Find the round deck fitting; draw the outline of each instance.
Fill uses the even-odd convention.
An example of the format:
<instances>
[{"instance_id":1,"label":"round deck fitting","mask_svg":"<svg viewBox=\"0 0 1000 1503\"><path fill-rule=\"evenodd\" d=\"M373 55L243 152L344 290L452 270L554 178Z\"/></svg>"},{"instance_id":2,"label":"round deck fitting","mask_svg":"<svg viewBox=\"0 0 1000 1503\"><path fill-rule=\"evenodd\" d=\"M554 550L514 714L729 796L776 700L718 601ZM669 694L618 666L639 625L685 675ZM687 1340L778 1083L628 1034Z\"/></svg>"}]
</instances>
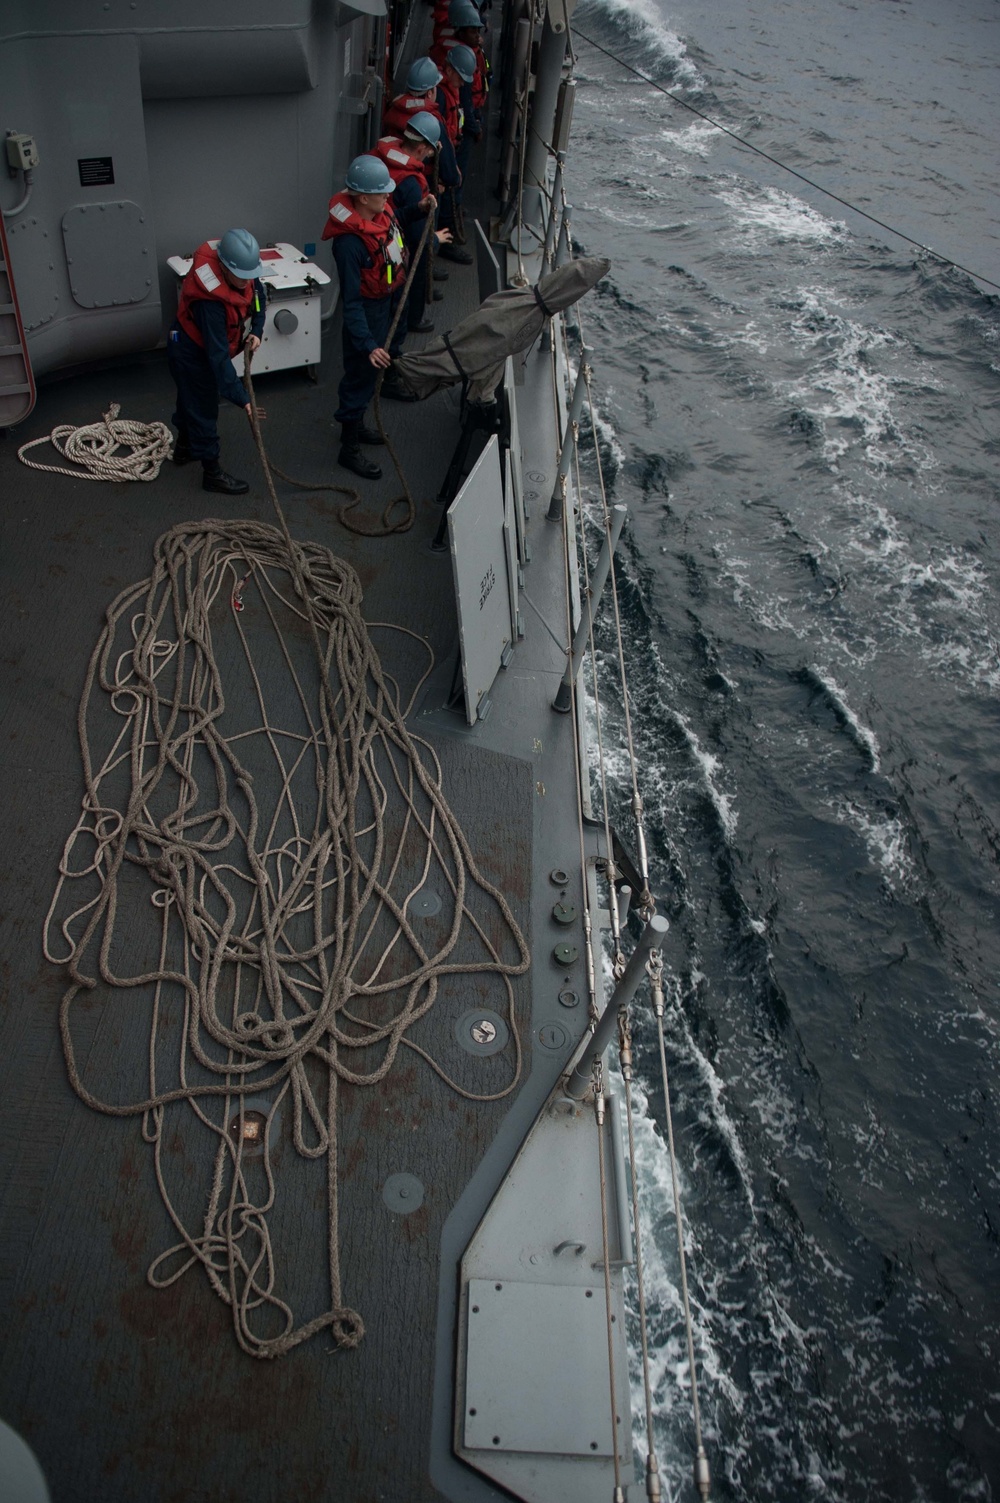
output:
<instances>
[{"instance_id":1,"label":"round deck fitting","mask_svg":"<svg viewBox=\"0 0 1000 1503\"><path fill-rule=\"evenodd\" d=\"M485 1007L465 1012L455 1023L455 1035L460 1046L471 1054L485 1056L500 1052L505 1046L509 1037L509 1030L505 1020L497 1013Z\"/></svg>"},{"instance_id":2,"label":"round deck fitting","mask_svg":"<svg viewBox=\"0 0 1000 1503\"><path fill-rule=\"evenodd\" d=\"M549 875L549 879L552 884L559 887L563 887L569 882L569 875L567 871L558 867L550 871Z\"/></svg>"},{"instance_id":3,"label":"round deck fitting","mask_svg":"<svg viewBox=\"0 0 1000 1503\"><path fill-rule=\"evenodd\" d=\"M563 1049L569 1042L569 1031L559 1022L550 1022L545 1024L538 1030L537 1037L539 1045L545 1049L554 1052Z\"/></svg>"},{"instance_id":4,"label":"round deck fitting","mask_svg":"<svg viewBox=\"0 0 1000 1503\"><path fill-rule=\"evenodd\" d=\"M230 1124L230 1135L235 1144L242 1140L242 1152L244 1156L258 1156L263 1153L267 1130L267 1118L261 1111L246 1111L241 1115L237 1111Z\"/></svg>"},{"instance_id":5,"label":"round deck fitting","mask_svg":"<svg viewBox=\"0 0 1000 1503\"><path fill-rule=\"evenodd\" d=\"M561 968L571 965L578 959L579 953L577 946L567 943L560 943L554 947L552 954L555 964Z\"/></svg>"},{"instance_id":6,"label":"round deck fitting","mask_svg":"<svg viewBox=\"0 0 1000 1503\"><path fill-rule=\"evenodd\" d=\"M442 904L439 894L430 887L425 887L420 889L413 895L408 904L408 912L411 917L427 918L440 912Z\"/></svg>"},{"instance_id":7,"label":"round deck fitting","mask_svg":"<svg viewBox=\"0 0 1000 1503\"><path fill-rule=\"evenodd\" d=\"M563 988L558 994L558 999L561 1005L567 1008L574 1008L579 1005L580 999L578 992L569 988Z\"/></svg>"},{"instance_id":8,"label":"round deck fitting","mask_svg":"<svg viewBox=\"0 0 1000 1503\"><path fill-rule=\"evenodd\" d=\"M242 1105L242 1136L241 1131L241 1115L238 1103L229 1122L229 1133L233 1144L241 1143L243 1158L254 1158L263 1156L266 1146L274 1149L280 1129L283 1106L279 1104L276 1109L267 1096L252 1094L244 1098Z\"/></svg>"},{"instance_id":9,"label":"round deck fitting","mask_svg":"<svg viewBox=\"0 0 1000 1503\"><path fill-rule=\"evenodd\" d=\"M552 909L552 917L555 922L564 926L572 925L576 918L576 907L571 903L557 902Z\"/></svg>"},{"instance_id":10,"label":"round deck fitting","mask_svg":"<svg viewBox=\"0 0 1000 1503\"><path fill-rule=\"evenodd\" d=\"M407 1215L419 1209L424 1199L424 1188L421 1181L410 1173L397 1173L389 1176L383 1187L382 1198L389 1210L396 1214Z\"/></svg>"}]
</instances>

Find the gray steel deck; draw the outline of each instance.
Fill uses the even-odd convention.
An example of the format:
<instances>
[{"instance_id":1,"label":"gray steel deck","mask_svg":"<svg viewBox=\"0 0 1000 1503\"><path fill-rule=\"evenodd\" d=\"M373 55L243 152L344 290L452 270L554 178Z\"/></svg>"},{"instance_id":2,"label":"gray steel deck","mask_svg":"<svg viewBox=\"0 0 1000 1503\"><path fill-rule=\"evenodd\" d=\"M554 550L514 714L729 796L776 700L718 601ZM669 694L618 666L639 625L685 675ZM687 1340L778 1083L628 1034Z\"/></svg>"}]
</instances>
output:
<instances>
[{"instance_id":1,"label":"gray steel deck","mask_svg":"<svg viewBox=\"0 0 1000 1503\"><path fill-rule=\"evenodd\" d=\"M555 997L562 980L552 962L550 867L576 864L571 725L547 710L565 661L556 640L563 630L561 540L541 517L556 458L552 434L534 401L536 430L522 435L539 480L527 590L552 631L526 610L527 638L498 682L491 719L471 730L431 692L412 719L443 759L445 790L486 873L507 895L535 956L532 972L514 982L518 1017L528 1050L521 1096L485 1106L460 1100L418 1059L402 1060L377 1093L343 1088L341 1241L345 1297L366 1319L367 1337L356 1351L336 1351L322 1334L276 1362L258 1362L238 1350L228 1313L197 1268L164 1292L147 1285L146 1267L172 1240L138 1119L113 1120L88 1110L69 1087L56 1026L64 979L41 955L41 931L63 841L76 819L82 786L75 716L84 670L107 604L122 587L147 575L154 538L178 521L222 514L272 519L242 414L223 415L223 462L254 480L250 496L232 502L200 492L197 469L166 466L156 484L115 486L38 474L17 463L16 445L61 423L91 423L112 399L143 421L170 417L173 391L161 357L47 385L30 422L0 445L0 571L5 609L0 719L5 787L0 832L6 854L0 922L0 1092L4 1105L0 1160L0 1295L6 1315L0 1371L0 1414L34 1445L57 1503L122 1500L431 1499L443 1495L430 1483L431 1447L449 1495L483 1499L499 1495L450 1456L447 1391L457 1258L564 1056L531 1044L544 1020L568 1018ZM354 565L365 587L365 619L397 622L426 637L443 665L453 651L456 628L449 559L426 551L441 514L432 501L459 430L456 397L443 393L424 405L383 405L419 505L413 531L381 540L352 537L335 521L339 497L279 488L293 535L321 541ZM267 442L277 464L302 478L350 480L334 468L339 336L330 330L318 387L289 372L261 379ZM98 993L83 1006L81 1035L96 1069L130 1093L144 1039ZM433 1032L436 1055L461 1080L492 1087L496 1067L470 1058L447 1025ZM477 301L475 269L452 268L437 326L449 327ZM413 1173L426 1187L422 1209L403 1217L386 1208L381 1189L392 1173ZM378 634L387 670L412 683L415 658L406 638ZM302 1294L322 1302L326 1267L321 1244L294 1275ZM204 1175L204 1151L182 1131L172 1147L181 1174ZM314 1199L322 1178L301 1194L302 1245L316 1248ZM371 493L373 515L398 486L392 472ZM545 394L548 359L535 356L526 375Z\"/></svg>"}]
</instances>

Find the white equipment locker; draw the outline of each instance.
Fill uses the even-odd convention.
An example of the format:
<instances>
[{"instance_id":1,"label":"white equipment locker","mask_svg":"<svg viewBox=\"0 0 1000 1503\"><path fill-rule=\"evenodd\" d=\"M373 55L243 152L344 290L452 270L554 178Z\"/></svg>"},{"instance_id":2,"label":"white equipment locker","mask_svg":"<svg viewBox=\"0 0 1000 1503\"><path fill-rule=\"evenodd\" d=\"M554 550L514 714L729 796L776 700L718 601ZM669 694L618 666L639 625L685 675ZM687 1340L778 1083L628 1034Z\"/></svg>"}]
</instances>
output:
<instances>
[{"instance_id":1,"label":"white equipment locker","mask_svg":"<svg viewBox=\"0 0 1000 1503\"><path fill-rule=\"evenodd\" d=\"M267 315L261 346L255 355L252 367L253 375L296 367L305 367L310 375L321 359L321 288L330 283L331 277L295 247L285 242L261 248L260 256L265 270L262 279L268 289ZM166 262L181 280L190 269L193 257L171 256ZM237 374L242 376L243 356L241 352L233 361Z\"/></svg>"}]
</instances>

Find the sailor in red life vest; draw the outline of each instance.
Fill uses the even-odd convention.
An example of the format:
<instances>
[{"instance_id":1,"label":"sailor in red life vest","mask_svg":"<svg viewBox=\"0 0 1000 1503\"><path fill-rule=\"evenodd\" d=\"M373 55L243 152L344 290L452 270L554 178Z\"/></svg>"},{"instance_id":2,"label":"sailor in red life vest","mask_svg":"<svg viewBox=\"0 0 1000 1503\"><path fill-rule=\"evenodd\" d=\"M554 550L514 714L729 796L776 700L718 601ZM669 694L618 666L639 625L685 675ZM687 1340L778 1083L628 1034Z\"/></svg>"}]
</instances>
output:
<instances>
[{"instance_id":1,"label":"sailor in red life vest","mask_svg":"<svg viewBox=\"0 0 1000 1503\"><path fill-rule=\"evenodd\" d=\"M473 0L452 0L447 4L439 3L434 9L434 39L429 56L442 69L449 49L458 43L468 46L476 58L476 72L471 84L471 99L475 120L480 123L474 136L477 140L481 131L482 112L485 106L489 88L489 65L482 45L484 26L479 9Z\"/></svg>"},{"instance_id":2,"label":"sailor in red life vest","mask_svg":"<svg viewBox=\"0 0 1000 1503\"><path fill-rule=\"evenodd\" d=\"M443 68L443 77L437 92L438 108L444 119L446 130L455 148L460 180L462 176L461 150L466 133L466 120L471 118L471 103L470 86L475 75L475 57L470 48L461 43L455 43L447 52ZM438 223L456 233L458 211L461 201L461 180L459 186L450 190L443 196ZM439 253L442 258L466 265L472 264L474 257L463 246L452 243L441 246Z\"/></svg>"},{"instance_id":3,"label":"sailor in red life vest","mask_svg":"<svg viewBox=\"0 0 1000 1503\"><path fill-rule=\"evenodd\" d=\"M169 368L177 386L177 406L172 420L179 433L173 457L177 465L201 459L204 489L230 495L245 494L249 483L224 472L220 466L217 422L220 396L251 413L249 395L231 363L244 346L252 353L259 347L266 317L266 296L260 277L263 271L258 242L246 229L231 229L218 241L207 241L196 250L192 266L181 283L176 320L169 334L167 348Z\"/></svg>"},{"instance_id":4,"label":"sailor in red life vest","mask_svg":"<svg viewBox=\"0 0 1000 1503\"><path fill-rule=\"evenodd\" d=\"M379 433L365 425L364 418L380 370L387 370L401 348L406 329L398 330L391 350L385 347L396 301L405 284L405 248L400 228L387 202L395 186L384 162L378 156L364 155L354 159L347 170L345 189L332 197L322 239L330 239L340 282L344 372L338 389L339 402L335 417L342 425L342 443L337 462L365 479L379 479L382 469L364 455L359 445L382 443ZM382 395L412 401L410 394L390 378L382 385Z\"/></svg>"},{"instance_id":5,"label":"sailor in red life vest","mask_svg":"<svg viewBox=\"0 0 1000 1503\"><path fill-rule=\"evenodd\" d=\"M419 261L414 260L425 230L427 215L436 211L437 199L430 191L424 168L440 142L442 130L439 118L427 112L416 112L411 115L402 136L385 136L376 144L376 152L385 163L395 185L392 204L410 255L406 318L409 332L429 333L435 325L424 316L426 304L426 258L430 245L426 245ZM440 245L450 242L451 232L447 229L435 230L432 238Z\"/></svg>"},{"instance_id":6,"label":"sailor in red life vest","mask_svg":"<svg viewBox=\"0 0 1000 1503\"><path fill-rule=\"evenodd\" d=\"M426 56L418 58L411 64L406 77L406 92L395 97L385 112L383 129L385 134L402 136L414 113L426 112L438 119L442 127L438 163L438 178L440 189L455 190L461 185L461 175L457 166L453 144L446 131L444 118L438 107L437 94L443 75L433 60ZM435 280L447 280L447 273L442 269L435 272ZM435 291L435 297L440 298L441 294Z\"/></svg>"}]
</instances>

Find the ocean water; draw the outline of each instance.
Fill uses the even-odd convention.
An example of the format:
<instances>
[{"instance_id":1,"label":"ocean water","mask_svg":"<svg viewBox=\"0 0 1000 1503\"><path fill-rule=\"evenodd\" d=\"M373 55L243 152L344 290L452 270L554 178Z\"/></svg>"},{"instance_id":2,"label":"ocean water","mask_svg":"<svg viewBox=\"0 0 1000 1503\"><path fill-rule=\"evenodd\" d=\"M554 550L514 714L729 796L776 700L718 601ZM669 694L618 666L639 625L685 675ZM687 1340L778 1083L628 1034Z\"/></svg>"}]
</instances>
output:
<instances>
[{"instance_id":1,"label":"ocean water","mask_svg":"<svg viewBox=\"0 0 1000 1503\"><path fill-rule=\"evenodd\" d=\"M668 1053L680 1154L705 1437L718 1499L987 1500L1000 1493L1000 784L1000 304L997 293L804 187L626 73L577 37L579 87L567 189L579 248L613 257L611 277L583 306L584 335L595 347L598 444L613 498L630 506L619 588L656 892L670 921ZM996 184L1000 123L1000 7L995 0L744 0L738 7L652 0L581 0L573 25L782 160L908 234L1000 283L1000 220ZM690 1404L654 1029L638 1022L642 1113L639 1136L659 1457L675 1498L692 1497ZM603 713L621 727L610 626L600 638ZM627 761L616 752L611 769L619 825L629 830Z\"/></svg>"}]
</instances>

